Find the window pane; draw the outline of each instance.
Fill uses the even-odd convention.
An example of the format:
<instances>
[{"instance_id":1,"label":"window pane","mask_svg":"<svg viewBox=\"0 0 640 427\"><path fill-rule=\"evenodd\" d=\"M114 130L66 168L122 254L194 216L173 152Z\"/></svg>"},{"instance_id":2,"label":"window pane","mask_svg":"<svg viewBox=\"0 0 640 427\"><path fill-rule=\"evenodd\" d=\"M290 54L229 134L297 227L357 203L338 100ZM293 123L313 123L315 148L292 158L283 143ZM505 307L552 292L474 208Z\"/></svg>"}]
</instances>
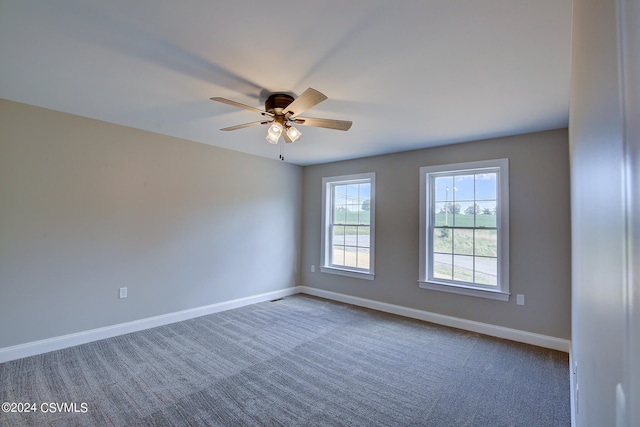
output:
<instances>
[{"instance_id":1,"label":"window pane","mask_svg":"<svg viewBox=\"0 0 640 427\"><path fill-rule=\"evenodd\" d=\"M358 204L359 194L359 184L350 184L346 186L347 188L346 192L347 196L347 203L350 204Z\"/></svg>"},{"instance_id":2,"label":"window pane","mask_svg":"<svg viewBox=\"0 0 640 427\"><path fill-rule=\"evenodd\" d=\"M453 217L451 214L451 204L444 202L439 202L435 204L435 226L453 225Z\"/></svg>"},{"instance_id":3,"label":"window pane","mask_svg":"<svg viewBox=\"0 0 640 427\"><path fill-rule=\"evenodd\" d=\"M435 201L449 201L453 200L453 177L449 176L450 177L437 177L434 179L435 183Z\"/></svg>"},{"instance_id":4,"label":"window pane","mask_svg":"<svg viewBox=\"0 0 640 427\"><path fill-rule=\"evenodd\" d=\"M475 208L473 202L462 202L456 205L460 206L456 208L457 212L455 216L455 221L454 225L457 227L474 227L474 216Z\"/></svg>"},{"instance_id":5,"label":"window pane","mask_svg":"<svg viewBox=\"0 0 640 427\"><path fill-rule=\"evenodd\" d=\"M359 212L359 206L357 205L351 204L346 206L346 224L358 224L359 222L358 214Z\"/></svg>"},{"instance_id":6,"label":"window pane","mask_svg":"<svg viewBox=\"0 0 640 427\"><path fill-rule=\"evenodd\" d=\"M360 210L359 215L359 224L370 225L370 211L368 210ZM365 200L368 201L369 199Z\"/></svg>"},{"instance_id":7,"label":"window pane","mask_svg":"<svg viewBox=\"0 0 640 427\"><path fill-rule=\"evenodd\" d=\"M448 226L452 226L455 225L456 218L455 220L456 214L460 214L460 208L461 208L459 203L448 202L445 207L445 211L447 214L446 221L445 221Z\"/></svg>"},{"instance_id":8,"label":"window pane","mask_svg":"<svg viewBox=\"0 0 640 427\"><path fill-rule=\"evenodd\" d=\"M335 245L344 245L345 243L345 227L343 226L334 226L333 229L332 239L332 243Z\"/></svg>"},{"instance_id":9,"label":"window pane","mask_svg":"<svg viewBox=\"0 0 640 427\"><path fill-rule=\"evenodd\" d=\"M344 265L344 247L335 245L333 246L332 259L332 264L339 265Z\"/></svg>"},{"instance_id":10,"label":"window pane","mask_svg":"<svg viewBox=\"0 0 640 427\"><path fill-rule=\"evenodd\" d=\"M474 255L473 248L474 241L473 236L473 230L461 229L453 229L453 237L454 235L453 243L454 253L462 255Z\"/></svg>"},{"instance_id":11,"label":"window pane","mask_svg":"<svg viewBox=\"0 0 640 427\"><path fill-rule=\"evenodd\" d=\"M476 271L475 278L476 283L497 286L497 258L490 258L476 257L475 262L475 267Z\"/></svg>"},{"instance_id":12,"label":"window pane","mask_svg":"<svg viewBox=\"0 0 640 427\"><path fill-rule=\"evenodd\" d=\"M490 173L484 173L475 175L475 193L476 191L475 198L477 200L495 200L497 197L497 186L496 184L497 174L494 172Z\"/></svg>"},{"instance_id":13,"label":"window pane","mask_svg":"<svg viewBox=\"0 0 640 427\"><path fill-rule=\"evenodd\" d=\"M359 226L361 227L358 227L357 236L357 246L360 248L369 248L370 246L370 227L363 226Z\"/></svg>"},{"instance_id":14,"label":"window pane","mask_svg":"<svg viewBox=\"0 0 640 427\"><path fill-rule=\"evenodd\" d=\"M371 184L369 183L363 183L358 185L360 186L359 190L359 197L361 200L370 199L371 195Z\"/></svg>"},{"instance_id":15,"label":"window pane","mask_svg":"<svg viewBox=\"0 0 640 427\"><path fill-rule=\"evenodd\" d=\"M480 202L480 213L476 216L477 226L480 227L490 227L495 228L497 224L496 207L496 202Z\"/></svg>"},{"instance_id":16,"label":"window pane","mask_svg":"<svg viewBox=\"0 0 640 427\"><path fill-rule=\"evenodd\" d=\"M435 253L433 260L433 277L441 279L452 279L452 255L443 254Z\"/></svg>"},{"instance_id":17,"label":"window pane","mask_svg":"<svg viewBox=\"0 0 640 427\"><path fill-rule=\"evenodd\" d=\"M354 226L346 226L345 229L344 244L348 246L355 246L357 245L357 241L358 227Z\"/></svg>"},{"instance_id":18,"label":"window pane","mask_svg":"<svg viewBox=\"0 0 640 427\"><path fill-rule=\"evenodd\" d=\"M494 257L497 257L497 230L475 230L475 255Z\"/></svg>"},{"instance_id":19,"label":"window pane","mask_svg":"<svg viewBox=\"0 0 640 427\"><path fill-rule=\"evenodd\" d=\"M341 224L347 223L346 222L346 212L347 210L346 205L335 205L334 214L334 223Z\"/></svg>"},{"instance_id":20,"label":"window pane","mask_svg":"<svg viewBox=\"0 0 640 427\"><path fill-rule=\"evenodd\" d=\"M459 175L455 176L454 185L454 195L456 201L467 201L474 200L474 175Z\"/></svg>"},{"instance_id":21,"label":"window pane","mask_svg":"<svg viewBox=\"0 0 640 427\"><path fill-rule=\"evenodd\" d=\"M344 264L342 265L349 267L357 267L357 255L356 248L352 247L345 247L344 250Z\"/></svg>"},{"instance_id":22,"label":"window pane","mask_svg":"<svg viewBox=\"0 0 640 427\"><path fill-rule=\"evenodd\" d=\"M343 205L347 203L347 197L346 199L347 190L346 185L335 185L334 188L334 204L338 205L339 204Z\"/></svg>"},{"instance_id":23,"label":"window pane","mask_svg":"<svg viewBox=\"0 0 640 427\"><path fill-rule=\"evenodd\" d=\"M452 253L452 237L451 235L453 230L447 229L438 228L433 230L433 250L436 252L448 253Z\"/></svg>"},{"instance_id":24,"label":"window pane","mask_svg":"<svg viewBox=\"0 0 640 427\"><path fill-rule=\"evenodd\" d=\"M470 256L460 255L453 255L453 279L455 280L467 282L473 282L473 267L474 257Z\"/></svg>"},{"instance_id":25,"label":"window pane","mask_svg":"<svg viewBox=\"0 0 640 427\"><path fill-rule=\"evenodd\" d=\"M357 253L357 267L360 268L369 269L370 267L370 252L369 248L358 248Z\"/></svg>"}]
</instances>

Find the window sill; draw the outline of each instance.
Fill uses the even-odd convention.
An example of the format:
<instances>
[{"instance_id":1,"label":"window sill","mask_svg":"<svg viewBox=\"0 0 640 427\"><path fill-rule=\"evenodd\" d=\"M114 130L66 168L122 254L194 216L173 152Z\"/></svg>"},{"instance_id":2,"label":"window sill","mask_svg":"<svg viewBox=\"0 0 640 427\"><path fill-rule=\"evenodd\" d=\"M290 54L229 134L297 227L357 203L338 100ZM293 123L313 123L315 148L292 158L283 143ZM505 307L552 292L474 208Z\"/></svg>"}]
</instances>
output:
<instances>
[{"instance_id":1,"label":"window sill","mask_svg":"<svg viewBox=\"0 0 640 427\"><path fill-rule=\"evenodd\" d=\"M510 293L497 290L483 289L469 287L457 285L433 282L419 281L419 287L423 289L433 290L464 295L490 299L509 302Z\"/></svg>"},{"instance_id":2,"label":"window sill","mask_svg":"<svg viewBox=\"0 0 640 427\"><path fill-rule=\"evenodd\" d=\"M325 267L320 267L320 272L338 275L368 280L374 280L375 276L374 274L370 273L352 270L342 269L337 268L333 267L329 267L323 266Z\"/></svg>"}]
</instances>

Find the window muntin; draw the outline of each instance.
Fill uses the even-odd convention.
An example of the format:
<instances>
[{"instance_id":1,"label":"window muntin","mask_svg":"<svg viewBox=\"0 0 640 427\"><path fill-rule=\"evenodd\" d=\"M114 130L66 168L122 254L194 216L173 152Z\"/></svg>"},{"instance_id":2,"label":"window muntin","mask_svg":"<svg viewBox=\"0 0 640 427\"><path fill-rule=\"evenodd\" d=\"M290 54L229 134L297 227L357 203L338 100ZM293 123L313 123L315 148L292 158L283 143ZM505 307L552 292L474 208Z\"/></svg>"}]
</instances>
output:
<instances>
[{"instance_id":1,"label":"window muntin","mask_svg":"<svg viewBox=\"0 0 640 427\"><path fill-rule=\"evenodd\" d=\"M508 160L499 160L421 168L421 222L420 281L421 287L452 292L486 296L476 291L496 292L488 298L508 299Z\"/></svg>"},{"instance_id":2,"label":"window muntin","mask_svg":"<svg viewBox=\"0 0 640 427\"><path fill-rule=\"evenodd\" d=\"M374 201L374 174L361 174L338 177L323 178L323 201L325 207L323 218L324 230L323 237L323 257L321 271L340 274L345 273L350 276L370 278L373 273L373 249L374 235L373 231Z\"/></svg>"}]
</instances>

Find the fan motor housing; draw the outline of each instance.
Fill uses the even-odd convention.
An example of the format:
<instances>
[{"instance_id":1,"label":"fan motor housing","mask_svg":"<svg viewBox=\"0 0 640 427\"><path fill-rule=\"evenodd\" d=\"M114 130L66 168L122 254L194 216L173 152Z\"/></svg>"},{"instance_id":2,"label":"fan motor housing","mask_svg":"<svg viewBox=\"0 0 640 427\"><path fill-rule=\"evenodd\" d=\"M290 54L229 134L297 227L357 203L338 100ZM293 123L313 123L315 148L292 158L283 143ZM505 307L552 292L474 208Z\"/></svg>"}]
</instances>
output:
<instances>
[{"instance_id":1,"label":"fan motor housing","mask_svg":"<svg viewBox=\"0 0 640 427\"><path fill-rule=\"evenodd\" d=\"M275 108L281 111L285 109L289 104L294 101L293 97L287 94L276 93L271 95L266 99L265 104L265 111L272 113L274 113Z\"/></svg>"}]
</instances>

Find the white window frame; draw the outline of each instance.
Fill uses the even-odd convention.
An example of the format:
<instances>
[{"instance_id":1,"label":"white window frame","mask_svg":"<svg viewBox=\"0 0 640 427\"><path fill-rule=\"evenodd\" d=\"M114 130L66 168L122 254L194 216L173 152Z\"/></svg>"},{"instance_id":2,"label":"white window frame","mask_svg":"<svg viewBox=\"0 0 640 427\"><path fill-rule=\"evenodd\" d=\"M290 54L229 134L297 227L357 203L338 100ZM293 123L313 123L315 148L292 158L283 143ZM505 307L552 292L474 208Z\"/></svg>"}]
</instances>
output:
<instances>
[{"instance_id":1,"label":"white window frame","mask_svg":"<svg viewBox=\"0 0 640 427\"><path fill-rule=\"evenodd\" d=\"M322 182L322 216L321 261L320 272L334 274L369 280L374 280L375 272L375 172L366 173L329 177L323 177ZM332 242L332 233L331 235L333 216L332 214L334 205L333 194L333 188L337 185L360 183L369 182L371 190L370 199L370 245L369 252L370 256L369 269L354 268L338 265L331 264Z\"/></svg>"},{"instance_id":2,"label":"white window frame","mask_svg":"<svg viewBox=\"0 0 640 427\"><path fill-rule=\"evenodd\" d=\"M420 288L504 301L509 301L509 180L508 159L500 159L420 167L420 216L419 277L418 281ZM432 230L435 223L432 213L431 205L433 201L431 178L438 175L457 174L464 172L479 172L485 170L497 171L497 193L496 227L498 234L498 242L497 255L498 271L497 286L482 285L473 283L433 278L432 269L433 258L432 243L433 234Z\"/></svg>"}]
</instances>

